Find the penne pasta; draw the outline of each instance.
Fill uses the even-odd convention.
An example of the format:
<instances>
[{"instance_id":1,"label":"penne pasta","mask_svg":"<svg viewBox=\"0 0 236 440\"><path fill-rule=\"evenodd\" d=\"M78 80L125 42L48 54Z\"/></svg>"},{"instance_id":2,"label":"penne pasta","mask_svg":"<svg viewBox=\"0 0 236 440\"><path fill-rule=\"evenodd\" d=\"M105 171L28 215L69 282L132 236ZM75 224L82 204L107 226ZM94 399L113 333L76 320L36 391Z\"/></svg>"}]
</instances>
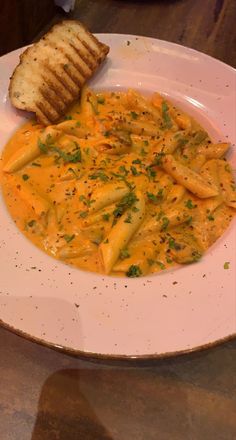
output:
<instances>
[{"instance_id":1,"label":"penne pasta","mask_svg":"<svg viewBox=\"0 0 236 440\"><path fill-rule=\"evenodd\" d=\"M62 122L44 128L29 121L13 135L3 153L1 178L4 198L17 227L34 243L50 255L76 267L104 274L132 277L136 277L161 271L174 265L191 263L199 260L202 255L227 228L233 216L236 207L235 186L232 170L225 156L229 143L212 143L207 133L192 117L176 107L170 100L156 93L150 99L133 90L125 92L115 91L94 92L88 88L83 88L80 102L75 104Z\"/></svg>"},{"instance_id":2,"label":"penne pasta","mask_svg":"<svg viewBox=\"0 0 236 440\"><path fill-rule=\"evenodd\" d=\"M104 269L106 274L110 273L114 265L119 257L120 253L127 245L131 238L139 227L143 220L145 212L145 200L143 195L140 191L136 193L137 200L133 207L127 210L113 227L108 235L99 247L102 258Z\"/></svg>"},{"instance_id":3,"label":"penne pasta","mask_svg":"<svg viewBox=\"0 0 236 440\"><path fill-rule=\"evenodd\" d=\"M206 198L218 195L219 192L216 186L214 186L209 183L199 174L187 167L181 164L175 160L173 156L167 154L163 159L162 166L166 172L168 172L178 183L182 185L191 192L200 198Z\"/></svg>"},{"instance_id":4,"label":"penne pasta","mask_svg":"<svg viewBox=\"0 0 236 440\"><path fill-rule=\"evenodd\" d=\"M217 144L212 143L208 143L204 144L205 143L201 144L197 147L197 153L200 154L204 155L207 159L219 159L226 154L230 146L230 144L228 143L215 143Z\"/></svg>"},{"instance_id":5,"label":"penne pasta","mask_svg":"<svg viewBox=\"0 0 236 440\"><path fill-rule=\"evenodd\" d=\"M99 210L103 208L116 202L129 193L130 189L129 190L128 186L121 182L120 183L116 182L117 183L111 183L104 186L98 188L92 193L91 198L94 201L91 205L90 211L91 213Z\"/></svg>"}]
</instances>

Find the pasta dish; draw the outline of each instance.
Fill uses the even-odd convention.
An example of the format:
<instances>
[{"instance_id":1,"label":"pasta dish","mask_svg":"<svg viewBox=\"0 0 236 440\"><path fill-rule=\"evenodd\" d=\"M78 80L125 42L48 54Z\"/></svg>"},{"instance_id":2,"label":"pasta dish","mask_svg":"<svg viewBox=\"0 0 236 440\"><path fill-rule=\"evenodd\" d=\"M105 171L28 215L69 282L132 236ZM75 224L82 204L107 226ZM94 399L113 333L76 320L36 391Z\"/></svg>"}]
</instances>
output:
<instances>
[{"instance_id":1,"label":"pasta dish","mask_svg":"<svg viewBox=\"0 0 236 440\"><path fill-rule=\"evenodd\" d=\"M96 92L84 87L80 102L74 106L62 122L44 128L33 121L29 121L15 133L6 146L2 158L2 187L7 206L17 226L31 241L50 255L82 269L106 274L136 277L164 270L169 267L198 261L206 250L221 236L230 223L236 209L236 192L231 168L225 157L229 143L212 143L207 133L196 121L158 93L147 99L132 89L125 92Z\"/></svg>"}]
</instances>

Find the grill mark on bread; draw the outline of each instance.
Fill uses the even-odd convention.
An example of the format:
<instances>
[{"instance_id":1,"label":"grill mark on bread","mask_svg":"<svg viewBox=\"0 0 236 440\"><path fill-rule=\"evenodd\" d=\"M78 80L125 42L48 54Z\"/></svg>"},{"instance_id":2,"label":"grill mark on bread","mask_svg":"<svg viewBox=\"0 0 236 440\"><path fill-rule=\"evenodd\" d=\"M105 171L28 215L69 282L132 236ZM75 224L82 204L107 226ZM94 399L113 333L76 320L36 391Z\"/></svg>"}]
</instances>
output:
<instances>
[{"instance_id":1,"label":"grill mark on bread","mask_svg":"<svg viewBox=\"0 0 236 440\"><path fill-rule=\"evenodd\" d=\"M89 67L92 72L95 67L96 69L97 64L96 60L93 59L93 60L88 57L84 54L81 54L81 53L78 48L71 43L70 45L73 49L80 57L85 64ZM82 67L77 63L77 68L80 68L82 71ZM82 44L83 46L83 43L84 42L80 41ZM85 76L86 78L86 75Z\"/></svg>"},{"instance_id":2,"label":"grill mark on bread","mask_svg":"<svg viewBox=\"0 0 236 440\"><path fill-rule=\"evenodd\" d=\"M58 95L59 92L61 96L61 99L65 105L73 98L71 94L65 87L61 81L57 78L55 74L51 72L49 68L47 66L46 72L47 76L42 75L42 77L45 83ZM50 77L49 75L50 73Z\"/></svg>"},{"instance_id":3,"label":"grill mark on bread","mask_svg":"<svg viewBox=\"0 0 236 440\"><path fill-rule=\"evenodd\" d=\"M83 84L89 79L106 56L109 50L107 46L97 40L80 22L73 20L66 20L55 25L41 40L25 50L20 57L20 63L14 71L10 82L9 93L12 104L16 107L21 109L35 112L37 121L45 125L57 122L69 106L79 97Z\"/></svg>"},{"instance_id":4,"label":"grill mark on bread","mask_svg":"<svg viewBox=\"0 0 236 440\"><path fill-rule=\"evenodd\" d=\"M55 92L52 88L51 90L50 87L46 86L47 87L43 87L39 88L39 90L42 95L49 103L52 107L56 109L56 111L60 114L62 114L65 108L65 104L61 99L60 92L56 93Z\"/></svg>"}]
</instances>

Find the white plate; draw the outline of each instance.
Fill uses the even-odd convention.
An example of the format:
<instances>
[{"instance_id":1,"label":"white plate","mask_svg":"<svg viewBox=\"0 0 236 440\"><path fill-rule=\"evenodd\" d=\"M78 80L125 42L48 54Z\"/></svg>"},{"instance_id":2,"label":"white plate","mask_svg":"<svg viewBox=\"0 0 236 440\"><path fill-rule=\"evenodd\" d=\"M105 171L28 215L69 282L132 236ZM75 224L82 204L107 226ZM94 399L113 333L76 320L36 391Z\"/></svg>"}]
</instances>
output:
<instances>
[{"instance_id":1,"label":"white plate","mask_svg":"<svg viewBox=\"0 0 236 440\"><path fill-rule=\"evenodd\" d=\"M1 199L0 204L0 256L1 266L0 289L0 317L4 325L39 342L78 354L112 357L159 357L194 350L236 335L236 279L235 275L236 257L235 247L236 239L236 223L232 224L225 234L206 254L201 262L150 277L131 279L102 276L72 268L48 256L32 245L16 228ZM233 144L236 140L235 126L236 110L235 82L236 78L234 69L201 53L170 43L142 37L100 34L99 38L111 47L109 57L90 84L97 88L121 88L132 87L145 92L159 91L169 96L198 119L216 140L230 139ZM18 60L21 49L0 58L0 115L1 149L16 127L24 122L24 116L11 107L7 95L9 77ZM235 169L236 155L231 148L230 160ZM224 269L224 262L230 262L228 271Z\"/></svg>"}]
</instances>

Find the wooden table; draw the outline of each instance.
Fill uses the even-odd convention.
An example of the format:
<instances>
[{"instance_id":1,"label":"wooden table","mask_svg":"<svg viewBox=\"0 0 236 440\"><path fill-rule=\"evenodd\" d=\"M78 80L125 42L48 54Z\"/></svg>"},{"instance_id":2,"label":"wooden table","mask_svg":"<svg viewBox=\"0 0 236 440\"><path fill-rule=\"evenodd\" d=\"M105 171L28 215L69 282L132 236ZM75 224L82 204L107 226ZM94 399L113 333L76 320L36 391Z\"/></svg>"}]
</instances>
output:
<instances>
[{"instance_id":1,"label":"wooden table","mask_svg":"<svg viewBox=\"0 0 236 440\"><path fill-rule=\"evenodd\" d=\"M236 433L236 340L211 349L190 355L165 360L140 362L115 362L105 363L76 359L30 342L1 328L0 335L0 440L7 440L200 440L235 440ZM235 42L236 4L235 0L128 1L122 0L82 0L76 2L76 8L71 16L80 19L94 32L136 33L176 42L202 51L236 67L236 46ZM52 21L55 22L64 17L63 13L57 13Z\"/></svg>"}]
</instances>

